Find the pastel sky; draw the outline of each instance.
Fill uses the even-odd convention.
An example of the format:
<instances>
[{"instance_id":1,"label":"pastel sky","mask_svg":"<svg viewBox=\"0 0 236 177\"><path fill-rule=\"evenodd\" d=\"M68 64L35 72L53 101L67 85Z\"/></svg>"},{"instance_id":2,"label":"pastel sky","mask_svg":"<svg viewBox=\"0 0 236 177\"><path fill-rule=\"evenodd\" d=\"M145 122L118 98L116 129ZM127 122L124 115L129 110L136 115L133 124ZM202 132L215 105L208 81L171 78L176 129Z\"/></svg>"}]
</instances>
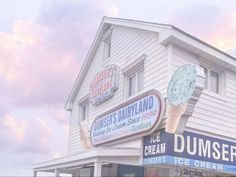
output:
<instances>
[{"instance_id":1,"label":"pastel sky","mask_svg":"<svg viewBox=\"0 0 236 177\"><path fill-rule=\"evenodd\" d=\"M67 146L69 115L64 109L64 104L94 37L103 16L110 16L172 24L229 53L236 56L236 0L216 0L212 1L198 0L109 0L53 0L49 1L43 0L8 0L1 1L0 8L0 126L0 158L0 176L25 175L32 175L32 164L66 155L67 151Z\"/></svg>"}]
</instances>

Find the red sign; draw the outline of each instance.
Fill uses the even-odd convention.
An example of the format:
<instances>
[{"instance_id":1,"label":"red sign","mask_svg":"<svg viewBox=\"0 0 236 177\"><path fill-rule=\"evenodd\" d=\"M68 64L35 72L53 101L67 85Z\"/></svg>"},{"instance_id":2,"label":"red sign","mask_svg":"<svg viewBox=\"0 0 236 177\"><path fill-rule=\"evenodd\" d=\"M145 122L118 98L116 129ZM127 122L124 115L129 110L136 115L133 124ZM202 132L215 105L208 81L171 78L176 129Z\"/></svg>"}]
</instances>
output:
<instances>
[{"instance_id":1,"label":"red sign","mask_svg":"<svg viewBox=\"0 0 236 177\"><path fill-rule=\"evenodd\" d=\"M97 105L113 96L115 89L116 91L117 85L117 67L114 65L108 65L108 66L103 69L103 70L96 74L93 80L91 81L90 86L90 99L92 103L92 104Z\"/></svg>"}]
</instances>

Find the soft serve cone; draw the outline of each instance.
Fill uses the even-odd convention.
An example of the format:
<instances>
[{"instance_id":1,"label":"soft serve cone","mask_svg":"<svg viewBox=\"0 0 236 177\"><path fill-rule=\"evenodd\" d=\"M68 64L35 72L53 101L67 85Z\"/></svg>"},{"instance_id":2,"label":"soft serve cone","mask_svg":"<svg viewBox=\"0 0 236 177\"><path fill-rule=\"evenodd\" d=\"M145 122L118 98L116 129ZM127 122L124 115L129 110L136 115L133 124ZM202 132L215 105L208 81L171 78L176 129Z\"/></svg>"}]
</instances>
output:
<instances>
[{"instance_id":1,"label":"soft serve cone","mask_svg":"<svg viewBox=\"0 0 236 177\"><path fill-rule=\"evenodd\" d=\"M186 125L188 119L192 114L194 110L195 105L197 102L200 96L204 86L204 70L198 66L190 64L188 64L180 67L176 70L171 79L169 83L167 92L168 100L168 106L166 114L167 118L166 123L166 132L170 133L183 132Z\"/></svg>"}]
</instances>

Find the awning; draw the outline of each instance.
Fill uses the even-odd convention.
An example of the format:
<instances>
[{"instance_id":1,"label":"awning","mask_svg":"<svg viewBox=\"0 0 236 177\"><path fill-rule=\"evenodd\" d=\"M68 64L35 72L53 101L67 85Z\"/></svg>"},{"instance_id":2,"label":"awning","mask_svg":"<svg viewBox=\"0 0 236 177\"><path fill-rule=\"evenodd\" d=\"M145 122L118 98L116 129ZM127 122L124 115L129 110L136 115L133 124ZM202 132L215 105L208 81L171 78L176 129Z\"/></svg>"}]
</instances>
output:
<instances>
[{"instance_id":1,"label":"awning","mask_svg":"<svg viewBox=\"0 0 236 177\"><path fill-rule=\"evenodd\" d=\"M142 150L139 148L97 148L93 149L89 149L88 151L84 151L73 155L67 156L54 160L52 160L40 163L33 165L34 172L54 172L59 169L61 173L69 173L73 170L77 168L82 168L88 166L93 166L95 162L98 162L106 164L113 163L119 164L136 165L140 165L141 163Z\"/></svg>"}]
</instances>

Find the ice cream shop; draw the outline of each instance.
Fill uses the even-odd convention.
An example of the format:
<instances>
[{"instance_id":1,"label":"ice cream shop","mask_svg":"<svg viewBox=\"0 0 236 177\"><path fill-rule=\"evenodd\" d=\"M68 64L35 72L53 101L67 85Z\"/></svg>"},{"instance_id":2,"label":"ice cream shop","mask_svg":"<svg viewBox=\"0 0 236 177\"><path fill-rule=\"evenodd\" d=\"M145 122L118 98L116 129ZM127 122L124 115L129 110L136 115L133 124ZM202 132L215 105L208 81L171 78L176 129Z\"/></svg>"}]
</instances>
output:
<instances>
[{"instance_id":1,"label":"ice cream shop","mask_svg":"<svg viewBox=\"0 0 236 177\"><path fill-rule=\"evenodd\" d=\"M64 157L43 162L33 165L33 173L35 177L45 172L50 173L57 177L67 174L73 177L159 177L169 176L188 177L231 177L236 176L236 58L176 27L171 25L117 18L104 17L98 29L97 33L76 79L65 105L65 111L70 111L70 118L68 144L68 153Z\"/></svg>"}]
</instances>

